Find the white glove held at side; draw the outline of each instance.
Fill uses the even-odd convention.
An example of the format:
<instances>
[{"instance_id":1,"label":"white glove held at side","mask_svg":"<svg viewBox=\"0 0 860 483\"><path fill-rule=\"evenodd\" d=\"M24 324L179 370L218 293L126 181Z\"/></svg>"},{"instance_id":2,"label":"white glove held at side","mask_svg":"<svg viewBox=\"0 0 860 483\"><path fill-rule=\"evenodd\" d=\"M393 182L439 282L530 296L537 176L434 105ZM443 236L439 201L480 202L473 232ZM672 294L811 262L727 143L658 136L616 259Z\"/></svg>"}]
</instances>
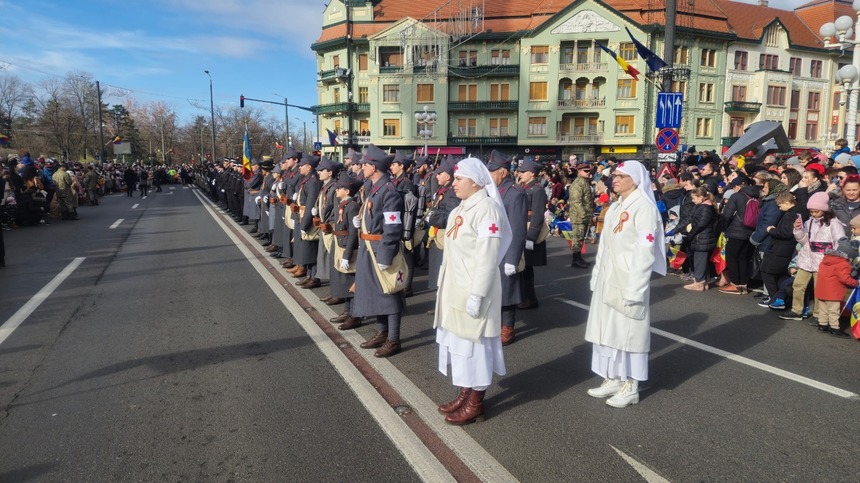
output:
<instances>
[{"instance_id":1,"label":"white glove held at side","mask_svg":"<svg viewBox=\"0 0 860 483\"><path fill-rule=\"evenodd\" d=\"M534 242L529 240L526 240L525 245L525 249L530 251L534 249Z\"/></svg>"},{"instance_id":2,"label":"white glove held at side","mask_svg":"<svg viewBox=\"0 0 860 483\"><path fill-rule=\"evenodd\" d=\"M317 207L312 207L311 214L312 212L312 216L318 216L318 211Z\"/></svg>"},{"instance_id":3,"label":"white glove held at side","mask_svg":"<svg viewBox=\"0 0 860 483\"><path fill-rule=\"evenodd\" d=\"M308 233L304 230L300 230L300 232L302 236L306 236L307 234Z\"/></svg>"},{"instance_id":4,"label":"white glove held at side","mask_svg":"<svg viewBox=\"0 0 860 483\"><path fill-rule=\"evenodd\" d=\"M469 316L473 318L478 318L480 311L481 304L483 297L476 295L471 295L468 300L466 306L466 311Z\"/></svg>"},{"instance_id":5,"label":"white glove held at side","mask_svg":"<svg viewBox=\"0 0 860 483\"><path fill-rule=\"evenodd\" d=\"M261 198L260 196L256 196L255 199L255 204L259 205L260 204Z\"/></svg>"},{"instance_id":6,"label":"white glove held at side","mask_svg":"<svg viewBox=\"0 0 860 483\"><path fill-rule=\"evenodd\" d=\"M340 266L342 270L348 270L350 264L348 259L341 259L340 262Z\"/></svg>"},{"instance_id":7,"label":"white glove held at side","mask_svg":"<svg viewBox=\"0 0 860 483\"><path fill-rule=\"evenodd\" d=\"M505 262L504 267L504 272L506 276L512 276L516 274L516 267L513 265Z\"/></svg>"},{"instance_id":8,"label":"white glove held at side","mask_svg":"<svg viewBox=\"0 0 860 483\"><path fill-rule=\"evenodd\" d=\"M360 228L361 224L361 221L360 216L356 215L352 220L353 224L355 228Z\"/></svg>"}]
</instances>

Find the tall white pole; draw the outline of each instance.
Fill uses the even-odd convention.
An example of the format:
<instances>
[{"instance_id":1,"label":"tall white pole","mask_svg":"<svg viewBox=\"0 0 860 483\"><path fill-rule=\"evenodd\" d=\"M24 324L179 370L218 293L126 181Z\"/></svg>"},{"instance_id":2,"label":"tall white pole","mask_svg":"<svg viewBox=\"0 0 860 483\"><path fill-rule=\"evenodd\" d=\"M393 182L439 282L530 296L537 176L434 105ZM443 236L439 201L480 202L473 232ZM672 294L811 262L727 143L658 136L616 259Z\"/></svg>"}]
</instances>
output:
<instances>
[{"instance_id":1,"label":"tall white pole","mask_svg":"<svg viewBox=\"0 0 860 483\"><path fill-rule=\"evenodd\" d=\"M858 99L860 99L860 74L852 81L848 102L848 106L846 114L846 139L848 143L848 147L853 150L856 144ZM857 18L854 32L855 38L855 42L853 50L852 64L860 71L860 44L856 43L857 36L860 36L860 12L856 12Z\"/></svg>"}]
</instances>

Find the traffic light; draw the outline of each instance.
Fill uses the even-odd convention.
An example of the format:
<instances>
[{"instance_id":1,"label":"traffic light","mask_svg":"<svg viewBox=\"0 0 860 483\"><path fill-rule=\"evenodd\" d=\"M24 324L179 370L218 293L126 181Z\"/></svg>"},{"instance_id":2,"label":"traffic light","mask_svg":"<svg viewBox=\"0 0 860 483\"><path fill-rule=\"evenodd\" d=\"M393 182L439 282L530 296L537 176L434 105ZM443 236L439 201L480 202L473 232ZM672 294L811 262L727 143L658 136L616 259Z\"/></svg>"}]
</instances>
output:
<instances>
[{"instance_id":1,"label":"traffic light","mask_svg":"<svg viewBox=\"0 0 860 483\"><path fill-rule=\"evenodd\" d=\"M240 95L240 108L244 108L245 99L244 95Z\"/></svg>"}]
</instances>

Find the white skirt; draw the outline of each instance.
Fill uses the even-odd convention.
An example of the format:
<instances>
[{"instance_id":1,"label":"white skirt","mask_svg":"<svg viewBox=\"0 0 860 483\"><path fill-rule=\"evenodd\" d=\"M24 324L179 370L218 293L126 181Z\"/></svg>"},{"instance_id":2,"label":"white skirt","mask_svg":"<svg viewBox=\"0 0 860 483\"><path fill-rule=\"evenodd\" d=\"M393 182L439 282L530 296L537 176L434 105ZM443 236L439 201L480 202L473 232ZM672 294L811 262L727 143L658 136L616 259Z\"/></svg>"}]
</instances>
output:
<instances>
[{"instance_id":1,"label":"white skirt","mask_svg":"<svg viewBox=\"0 0 860 483\"><path fill-rule=\"evenodd\" d=\"M593 344L592 367L592 371L604 378L625 380L630 379L634 379L638 381L644 381L648 379L648 353L640 353L628 352L613 348L597 344Z\"/></svg>"},{"instance_id":2,"label":"white skirt","mask_svg":"<svg viewBox=\"0 0 860 483\"><path fill-rule=\"evenodd\" d=\"M451 367L452 382L455 386L471 388L488 387L492 382L493 373L503 376L506 372L500 336L487 338L481 337L479 344L459 337L441 327L437 327L437 334L436 341L439 345L438 371L447 376L449 362Z\"/></svg>"}]
</instances>

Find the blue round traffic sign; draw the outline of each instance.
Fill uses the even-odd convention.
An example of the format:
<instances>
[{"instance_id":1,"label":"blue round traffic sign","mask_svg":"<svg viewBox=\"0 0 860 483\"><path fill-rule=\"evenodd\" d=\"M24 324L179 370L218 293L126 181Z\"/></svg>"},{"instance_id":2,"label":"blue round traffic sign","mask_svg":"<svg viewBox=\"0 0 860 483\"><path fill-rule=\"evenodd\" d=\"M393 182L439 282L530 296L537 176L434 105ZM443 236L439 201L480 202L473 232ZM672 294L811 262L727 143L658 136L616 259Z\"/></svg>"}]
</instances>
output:
<instances>
[{"instance_id":1,"label":"blue round traffic sign","mask_svg":"<svg viewBox=\"0 0 860 483\"><path fill-rule=\"evenodd\" d=\"M670 128L663 128L658 133L656 139L656 145L659 151L663 153L669 153L673 152L677 149L679 142L678 132L674 129Z\"/></svg>"}]
</instances>

